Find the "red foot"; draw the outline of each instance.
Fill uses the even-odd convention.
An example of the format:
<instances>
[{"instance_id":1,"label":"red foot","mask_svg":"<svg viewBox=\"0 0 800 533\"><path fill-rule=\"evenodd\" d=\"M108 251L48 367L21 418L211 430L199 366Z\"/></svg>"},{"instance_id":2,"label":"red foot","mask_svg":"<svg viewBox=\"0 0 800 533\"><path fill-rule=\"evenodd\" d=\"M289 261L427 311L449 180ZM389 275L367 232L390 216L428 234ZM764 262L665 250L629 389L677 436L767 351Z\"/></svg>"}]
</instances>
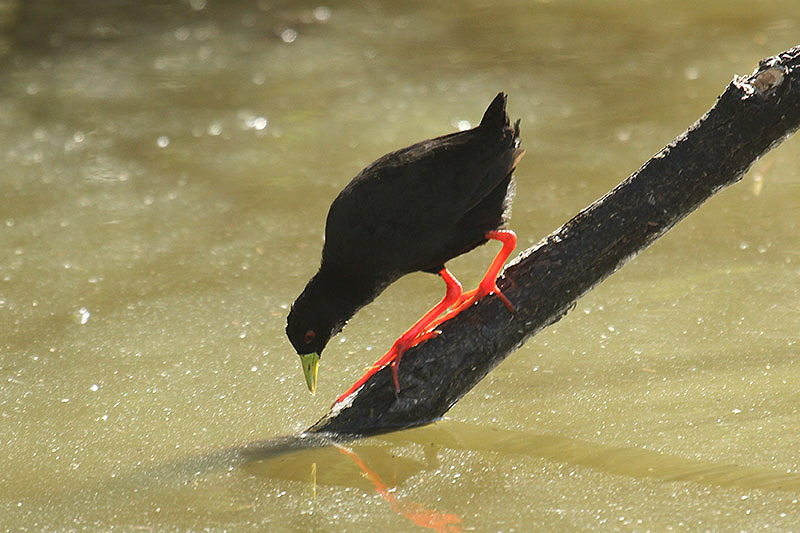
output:
<instances>
[{"instance_id":1,"label":"red foot","mask_svg":"<svg viewBox=\"0 0 800 533\"><path fill-rule=\"evenodd\" d=\"M461 285L445 267L438 273L446 283L446 293L443 300L426 313L413 325L397 339L388 352L369 368L367 372L349 389L338 398L334 404L339 403L361 387L369 378L391 362L395 392L399 392L398 366L403 353L413 346L439 334L431 329L431 323L458 300L462 291Z\"/></svg>"},{"instance_id":2,"label":"red foot","mask_svg":"<svg viewBox=\"0 0 800 533\"><path fill-rule=\"evenodd\" d=\"M476 289L462 294L462 286L445 267L438 273L446 283L447 290L444 298L398 338L388 352L369 368L365 374L349 389L336 400L335 405L341 402L361 387L377 372L387 365L391 364L395 391L399 393L400 389L398 375L398 369L403 353L412 347L439 334L436 328L487 295L493 293L499 297L511 312L515 312L514 306L502 293L496 283L497 276L516 245L516 234L510 230L487 231L486 238L502 241L503 245Z\"/></svg>"},{"instance_id":3,"label":"red foot","mask_svg":"<svg viewBox=\"0 0 800 533\"><path fill-rule=\"evenodd\" d=\"M500 240L503 245L476 289L463 293L452 309L443 316L433 322L429 329L433 330L483 298L489 294L495 294L506 306L512 314L516 311L513 305L497 286L496 281L500 271L516 245L516 234L510 230L497 230L486 233L486 238Z\"/></svg>"},{"instance_id":4,"label":"red foot","mask_svg":"<svg viewBox=\"0 0 800 533\"><path fill-rule=\"evenodd\" d=\"M388 502L396 512L412 521L415 525L439 532L461 531L458 525L462 520L458 515L443 513L428 509L416 502L404 502L385 484L377 473L369 468L361 458L354 452L340 446L336 445L340 452L350 457L362 471L364 477L372 482L378 493Z\"/></svg>"},{"instance_id":5,"label":"red foot","mask_svg":"<svg viewBox=\"0 0 800 533\"><path fill-rule=\"evenodd\" d=\"M514 314L515 310L513 304L506 298L497 286L496 281L499 274L506 261L516 246L517 238L515 233L510 230L497 230L486 233L487 239L494 239L502 242L502 246L480 283L475 298L476 302L486 295L493 293L499 297L510 311Z\"/></svg>"}]
</instances>

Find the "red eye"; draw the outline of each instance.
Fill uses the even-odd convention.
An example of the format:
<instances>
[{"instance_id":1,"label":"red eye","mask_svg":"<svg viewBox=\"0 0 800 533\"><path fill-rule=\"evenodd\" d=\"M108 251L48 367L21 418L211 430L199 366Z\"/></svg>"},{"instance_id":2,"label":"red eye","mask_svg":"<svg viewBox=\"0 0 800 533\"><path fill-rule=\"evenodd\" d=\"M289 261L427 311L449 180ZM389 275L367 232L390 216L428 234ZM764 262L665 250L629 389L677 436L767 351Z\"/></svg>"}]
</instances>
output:
<instances>
[{"instance_id":1,"label":"red eye","mask_svg":"<svg viewBox=\"0 0 800 533\"><path fill-rule=\"evenodd\" d=\"M309 344L314 341L316 337L316 333L312 330L308 330L305 334L304 336L304 340L306 344Z\"/></svg>"}]
</instances>

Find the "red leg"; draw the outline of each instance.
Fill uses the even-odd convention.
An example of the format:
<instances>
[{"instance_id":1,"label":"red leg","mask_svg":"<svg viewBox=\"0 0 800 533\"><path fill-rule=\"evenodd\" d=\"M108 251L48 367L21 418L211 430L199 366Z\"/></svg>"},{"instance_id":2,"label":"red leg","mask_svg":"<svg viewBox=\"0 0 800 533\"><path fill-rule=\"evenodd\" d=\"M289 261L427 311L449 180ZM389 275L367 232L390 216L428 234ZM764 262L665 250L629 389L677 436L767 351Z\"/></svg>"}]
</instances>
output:
<instances>
[{"instance_id":1,"label":"red leg","mask_svg":"<svg viewBox=\"0 0 800 533\"><path fill-rule=\"evenodd\" d=\"M454 317L459 313L487 295L493 293L498 296L512 313L515 312L513 304L505 297L497 286L496 281L500 271L516 245L516 234L510 230L496 230L487 232L486 238L502 241L503 246L496 256L476 289L463 293L451 310L430 325L431 331L446 321Z\"/></svg>"},{"instance_id":2,"label":"red leg","mask_svg":"<svg viewBox=\"0 0 800 533\"><path fill-rule=\"evenodd\" d=\"M475 297L476 302L488 294L493 293L500 298L509 310L513 313L515 312L513 304L505 297L496 284L497 278L506 261L516 246L517 238L515 233L510 230L497 230L486 233L487 238L502 241L502 248L493 261L479 285L478 292Z\"/></svg>"},{"instance_id":3,"label":"red leg","mask_svg":"<svg viewBox=\"0 0 800 533\"><path fill-rule=\"evenodd\" d=\"M373 375L387 365L391 363L395 389L399 393L398 366L404 352L413 346L436 335L430 326L440 315L456 303L461 295L462 289L461 285L445 267L438 272L446 284L446 293L442 301L427 312L420 319L398 338L388 352L369 368L367 372L349 389L336 400L335 404L340 402L357 390Z\"/></svg>"},{"instance_id":4,"label":"red leg","mask_svg":"<svg viewBox=\"0 0 800 533\"><path fill-rule=\"evenodd\" d=\"M415 502L405 502L398 497L396 493L387 486L376 472L370 469L356 453L336 444L340 452L350 457L362 471L362 475L372 482L378 492L392 507L397 513L412 521L415 525L440 532L461 531L458 525L463 520L457 515L439 512L424 507L420 504Z\"/></svg>"}]
</instances>

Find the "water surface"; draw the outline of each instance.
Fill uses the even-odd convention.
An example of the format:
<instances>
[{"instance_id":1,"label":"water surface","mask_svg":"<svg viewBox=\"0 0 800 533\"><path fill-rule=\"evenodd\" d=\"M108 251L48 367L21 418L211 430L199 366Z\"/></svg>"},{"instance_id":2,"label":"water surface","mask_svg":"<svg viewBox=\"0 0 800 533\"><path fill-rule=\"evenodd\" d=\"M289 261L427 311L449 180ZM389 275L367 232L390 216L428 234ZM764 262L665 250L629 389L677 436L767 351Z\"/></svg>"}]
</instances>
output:
<instances>
[{"instance_id":1,"label":"water surface","mask_svg":"<svg viewBox=\"0 0 800 533\"><path fill-rule=\"evenodd\" d=\"M800 143L793 137L755 165L741 183L717 195L648 250L581 300L574 311L513 355L433 426L337 446L297 447L270 441L309 427L405 327L440 297L441 281L424 273L405 277L357 315L324 353L317 397L310 397L283 329L288 307L318 266L324 218L331 199L359 169L388 150L476 123L496 92L507 91L511 117L520 117L526 157L521 163L512 225L527 248L623 179L706 111L735 74L749 74L761 58L798 44L800 28L791 0L755 6L750 2L639 3L555 1L359 2L213 1L133 2L0 0L0 379L0 443L0 517L9 530L112 529L414 530L418 529L498 531L563 528L682 529L791 529L800 521L800 391L800 247ZM453 262L452 269L468 286L476 283L496 249L487 246Z\"/></svg>"}]
</instances>

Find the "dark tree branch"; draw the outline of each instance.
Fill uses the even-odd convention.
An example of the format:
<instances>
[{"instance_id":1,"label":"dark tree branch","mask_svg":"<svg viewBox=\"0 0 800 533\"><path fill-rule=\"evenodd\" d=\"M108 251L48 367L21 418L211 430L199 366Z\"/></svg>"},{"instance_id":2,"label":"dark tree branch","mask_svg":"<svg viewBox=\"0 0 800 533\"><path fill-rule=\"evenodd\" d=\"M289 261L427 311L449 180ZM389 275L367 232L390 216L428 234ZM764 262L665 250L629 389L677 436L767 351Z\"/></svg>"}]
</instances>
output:
<instances>
[{"instance_id":1,"label":"dark tree branch","mask_svg":"<svg viewBox=\"0 0 800 533\"><path fill-rule=\"evenodd\" d=\"M396 397L389 367L378 372L358 391L311 427L306 433L325 433L342 436L374 434L430 423L439 418L491 370L539 330L561 319L575 304L576 300L639 253L719 190L738 181L756 159L794 132L800 124L800 46L760 62L758 69L749 77L735 77L713 107L697 122L623 182L534 247L525 251L506 269L498 286L517 308L517 314L512 316L498 298L489 297L441 326L442 334L405 353L400 369L401 393Z\"/></svg>"}]
</instances>

